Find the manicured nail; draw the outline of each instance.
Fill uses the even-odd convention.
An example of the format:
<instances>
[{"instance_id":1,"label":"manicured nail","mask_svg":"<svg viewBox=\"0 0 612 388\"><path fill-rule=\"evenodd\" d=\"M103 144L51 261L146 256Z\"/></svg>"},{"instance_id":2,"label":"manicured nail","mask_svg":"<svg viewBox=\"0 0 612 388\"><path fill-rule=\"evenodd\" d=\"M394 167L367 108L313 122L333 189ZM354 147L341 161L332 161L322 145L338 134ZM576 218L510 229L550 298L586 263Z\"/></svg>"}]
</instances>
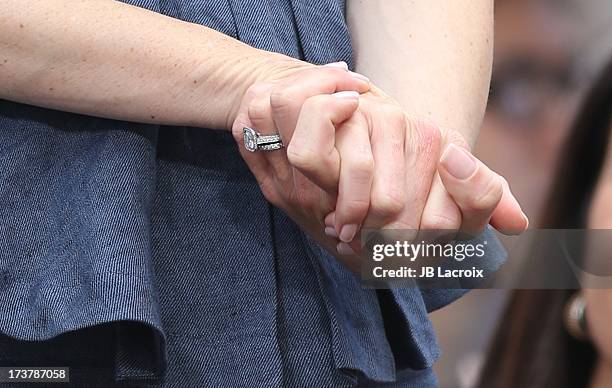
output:
<instances>
[{"instance_id":1,"label":"manicured nail","mask_svg":"<svg viewBox=\"0 0 612 388\"><path fill-rule=\"evenodd\" d=\"M329 67L333 67L340 68L346 70L348 70L348 65L347 63L343 61L338 61L340 62L335 62L326 64L323 66Z\"/></svg>"},{"instance_id":2,"label":"manicured nail","mask_svg":"<svg viewBox=\"0 0 612 388\"><path fill-rule=\"evenodd\" d=\"M355 253L353 249L347 244L343 242L339 243L338 243L336 248L339 254L348 256L351 255L355 255Z\"/></svg>"},{"instance_id":3,"label":"manicured nail","mask_svg":"<svg viewBox=\"0 0 612 388\"><path fill-rule=\"evenodd\" d=\"M348 72L355 78L366 82L370 82L370 79L364 75L362 74L351 71Z\"/></svg>"},{"instance_id":4,"label":"manicured nail","mask_svg":"<svg viewBox=\"0 0 612 388\"><path fill-rule=\"evenodd\" d=\"M359 97L359 93L355 91L340 91L342 92L337 92L332 94L334 97L342 99L358 99Z\"/></svg>"},{"instance_id":5,"label":"manicured nail","mask_svg":"<svg viewBox=\"0 0 612 388\"><path fill-rule=\"evenodd\" d=\"M330 226L326 226L324 231L327 236L335 238L338 238L338 236L334 227Z\"/></svg>"},{"instance_id":6,"label":"manicured nail","mask_svg":"<svg viewBox=\"0 0 612 388\"><path fill-rule=\"evenodd\" d=\"M349 225L344 225L341 229L339 236L340 240L347 243L352 241L354 238L357 231L358 225L354 224L347 224Z\"/></svg>"},{"instance_id":7,"label":"manicured nail","mask_svg":"<svg viewBox=\"0 0 612 388\"><path fill-rule=\"evenodd\" d=\"M441 163L448 172L456 178L462 180L466 179L472 175L476 171L477 165L476 161L473 156L463 149L451 143L446 149L441 158Z\"/></svg>"}]
</instances>

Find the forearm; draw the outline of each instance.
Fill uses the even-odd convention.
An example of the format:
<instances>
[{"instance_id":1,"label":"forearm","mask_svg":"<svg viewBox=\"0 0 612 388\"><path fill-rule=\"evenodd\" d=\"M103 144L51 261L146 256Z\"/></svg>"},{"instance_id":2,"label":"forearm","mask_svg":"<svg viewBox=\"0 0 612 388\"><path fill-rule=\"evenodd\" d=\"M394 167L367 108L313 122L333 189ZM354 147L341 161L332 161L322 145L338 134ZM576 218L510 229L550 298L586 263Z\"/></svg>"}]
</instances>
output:
<instances>
[{"instance_id":1,"label":"forearm","mask_svg":"<svg viewBox=\"0 0 612 388\"><path fill-rule=\"evenodd\" d=\"M51 108L102 117L132 121L217 128L229 128L241 97L246 89L276 63L292 63L288 58L256 49L206 27L177 20L143 9L110 0L5 0L0 3L0 98Z\"/></svg>"},{"instance_id":2,"label":"forearm","mask_svg":"<svg viewBox=\"0 0 612 388\"><path fill-rule=\"evenodd\" d=\"M357 71L366 75L386 92L399 101L410 115L434 122L440 126L455 129L462 133L472 145L476 139L485 110L489 86L492 61L493 27L493 0L475 0L432 2L427 0L406 1L400 0L349 0L347 5L348 21L354 46Z\"/></svg>"}]
</instances>

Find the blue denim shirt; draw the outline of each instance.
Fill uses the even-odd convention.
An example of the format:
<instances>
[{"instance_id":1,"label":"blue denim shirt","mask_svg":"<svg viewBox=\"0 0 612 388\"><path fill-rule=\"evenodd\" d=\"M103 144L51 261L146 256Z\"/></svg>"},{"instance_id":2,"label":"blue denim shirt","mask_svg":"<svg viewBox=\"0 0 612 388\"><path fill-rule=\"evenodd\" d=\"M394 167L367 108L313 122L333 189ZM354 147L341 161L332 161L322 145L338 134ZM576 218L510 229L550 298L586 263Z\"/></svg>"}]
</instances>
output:
<instances>
[{"instance_id":1,"label":"blue denim shirt","mask_svg":"<svg viewBox=\"0 0 612 388\"><path fill-rule=\"evenodd\" d=\"M405 289L378 291L362 288L358 278L302 233L282 212L266 203L229 134L206 129L145 125L76 115L0 100L0 365L71 365L73 385L110 387L117 381L172 387L235 386L390 386L423 387L436 385L431 367L439 352L427 312L452 301L464 292L460 290L424 291ZM344 18L343 0L127 0L123 1L193 23L203 24L257 47L320 64L343 60L352 65L350 38Z\"/></svg>"}]
</instances>

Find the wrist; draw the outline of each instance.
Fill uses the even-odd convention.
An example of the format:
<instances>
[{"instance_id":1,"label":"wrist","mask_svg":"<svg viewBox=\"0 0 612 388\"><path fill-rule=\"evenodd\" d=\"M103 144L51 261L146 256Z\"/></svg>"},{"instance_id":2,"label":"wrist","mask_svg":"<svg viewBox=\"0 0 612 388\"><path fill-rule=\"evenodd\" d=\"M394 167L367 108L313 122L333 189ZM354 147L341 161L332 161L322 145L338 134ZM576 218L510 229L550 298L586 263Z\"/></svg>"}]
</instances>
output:
<instances>
[{"instance_id":1,"label":"wrist","mask_svg":"<svg viewBox=\"0 0 612 388\"><path fill-rule=\"evenodd\" d=\"M224 129L231 131L232 126L238 112L244 96L252 86L261 83L272 83L278 80L286 77L293 73L315 65L281 54L257 49L257 54L241 60L239 75L240 81L232 94L232 100L229 107L225 121Z\"/></svg>"}]
</instances>

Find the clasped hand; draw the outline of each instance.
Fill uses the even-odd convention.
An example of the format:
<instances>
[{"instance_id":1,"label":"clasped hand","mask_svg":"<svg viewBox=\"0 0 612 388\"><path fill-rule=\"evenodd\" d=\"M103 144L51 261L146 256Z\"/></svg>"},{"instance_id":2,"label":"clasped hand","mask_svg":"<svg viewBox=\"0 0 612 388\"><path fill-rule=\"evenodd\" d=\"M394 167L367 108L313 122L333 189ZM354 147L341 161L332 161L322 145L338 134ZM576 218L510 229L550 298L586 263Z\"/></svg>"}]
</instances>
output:
<instances>
[{"instance_id":1,"label":"clasped hand","mask_svg":"<svg viewBox=\"0 0 612 388\"><path fill-rule=\"evenodd\" d=\"M356 269L360 250L359 229L454 230L474 235L483 231L488 223L504 234L519 234L527 228L528 221L503 178L491 170L470 153L466 141L460 133L412 118L395 101L373 85L363 76L349 71L343 62L324 66L301 65L251 86L242 99L232 130L242 155L255 177L266 199L286 212L305 232L351 268ZM277 151L252 153L244 149L243 127L253 127L263 134L280 133L286 148Z\"/></svg>"}]
</instances>

